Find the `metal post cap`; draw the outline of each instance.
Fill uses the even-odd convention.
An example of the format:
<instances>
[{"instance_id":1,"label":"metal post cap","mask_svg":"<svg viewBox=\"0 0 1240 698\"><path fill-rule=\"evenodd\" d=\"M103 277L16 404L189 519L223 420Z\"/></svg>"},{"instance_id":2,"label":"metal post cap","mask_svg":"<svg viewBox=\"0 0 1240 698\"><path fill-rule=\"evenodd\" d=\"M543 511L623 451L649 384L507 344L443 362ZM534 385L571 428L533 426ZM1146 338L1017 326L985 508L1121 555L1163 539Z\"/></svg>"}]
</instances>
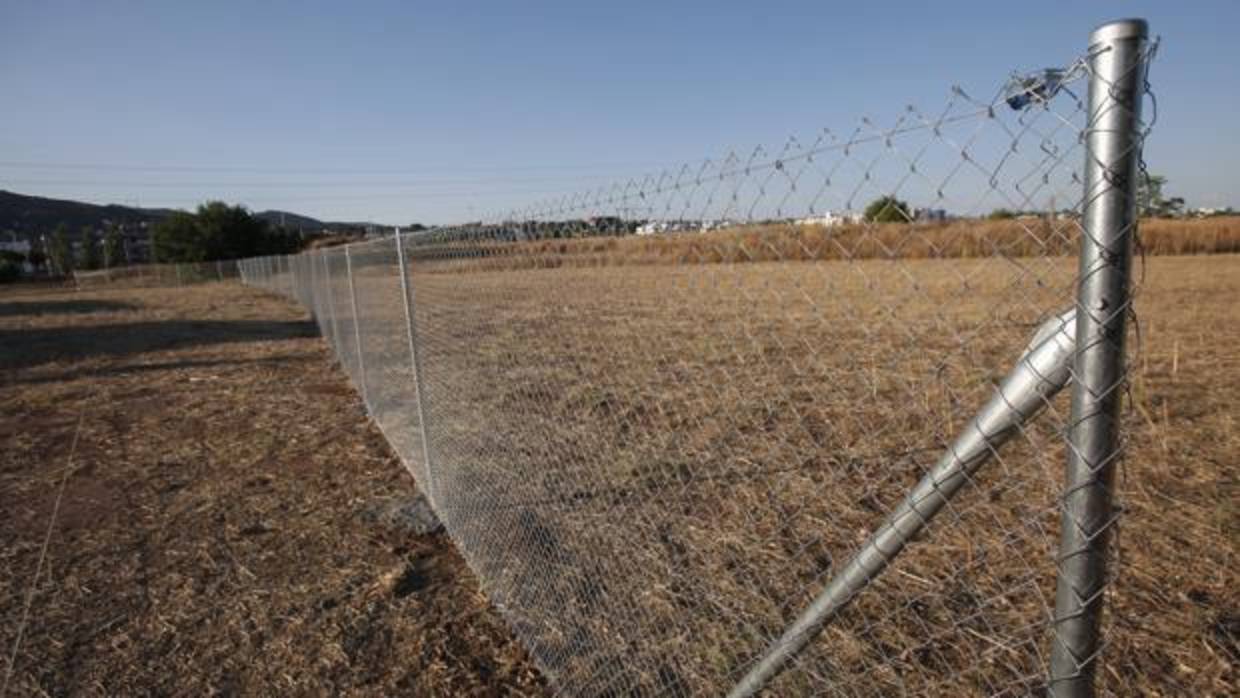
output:
<instances>
[{"instance_id":1,"label":"metal post cap","mask_svg":"<svg viewBox=\"0 0 1240 698\"><path fill-rule=\"evenodd\" d=\"M1139 18L1129 18L1106 23L1096 28L1090 35L1090 44L1108 43L1121 40L1135 38L1146 38L1148 34L1148 24L1146 20Z\"/></svg>"}]
</instances>

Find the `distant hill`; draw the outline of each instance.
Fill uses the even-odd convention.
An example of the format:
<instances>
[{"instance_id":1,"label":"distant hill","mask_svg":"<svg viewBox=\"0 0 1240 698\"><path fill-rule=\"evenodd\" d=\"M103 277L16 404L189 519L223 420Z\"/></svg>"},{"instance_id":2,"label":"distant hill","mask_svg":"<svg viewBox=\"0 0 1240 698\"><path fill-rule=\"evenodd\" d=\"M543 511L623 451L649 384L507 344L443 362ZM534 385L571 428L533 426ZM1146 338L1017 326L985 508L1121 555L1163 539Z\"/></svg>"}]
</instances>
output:
<instances>
[{"instance_id":1,"label":"distant hill","mask_svg":"<svg viewBox=\"0 0 1240 698\"><path fill-rule=\"evenodd\" d=\"M283 225L289 228L311 231L329 230L336 233L354 233L372 228L387 228L391 227L369 222L351 222L323 221L297 213L275 210L266 210L254 213L255 217L262 219L273 225ZM415 229L422 229L420 225L414 224Z\"/></svg>"},{"instance_id":2,"label":"distant hill","mask_svg":"<svg viewBox=\"0 0 1240 698\"><path fill-rule=\"evenodd\" d=\"M117 205L98 205L74 201L26 195L0 190L0 231L12 231L24 236L47 231L62 223L75 231L84 226L101 227L106 222L128 225L150 224L159 221L172 213L172 209L155 209L139 208Z\"/></svg>"},{"instance_id":3,"label":"distant hill","mask_svg":"<svg viewBox=\"0 0 1240 698\"><path fill-rule=\"evenodd\" d=\"M155 223L173 213L173 209L159 208L142 208L117 205L101 205L22 194L0 190L0 233L11 231L23 236L46 232L63 223L75 232L85 226L101 228L108 223L136 226ZM275 225L283 224L291 228L317 232L326 229L336 232L362 231L370 227L387 227L365 222L324 222L311 217L289 212L270 210L253 214Z\"/></svg>"},{"instance_id":4,"label":"distant hill","mask_svg":"<svg viewBox=\"0 0 1240 698\"><path fill-rule=\"evenodd\" d=\"M258 218L264 220L273 225L284 225L291 228L298 228L312 230L317 230L326 227L325 223L311 217L289 212L273 210L267 210L253 214Z\"/></svg>"}]
</instances>

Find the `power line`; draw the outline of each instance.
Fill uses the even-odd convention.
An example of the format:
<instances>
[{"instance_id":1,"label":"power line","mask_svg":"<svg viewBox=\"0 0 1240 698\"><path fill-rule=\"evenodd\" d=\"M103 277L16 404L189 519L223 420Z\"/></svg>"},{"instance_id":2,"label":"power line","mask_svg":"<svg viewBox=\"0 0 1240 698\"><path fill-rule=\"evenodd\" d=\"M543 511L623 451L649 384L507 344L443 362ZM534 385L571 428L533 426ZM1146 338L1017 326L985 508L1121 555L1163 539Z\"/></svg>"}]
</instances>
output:
<instances>
[{"instance_id":1,"label":"power line","mask_svg":"<svg viewBox=\"0 0 1240 698\"><path fill-rule=\"evenodd\" d=\"M273 195L251 196L235 193L230 196L215 194L187 195L176 197L156 197L136 196L131 193L117 196L120 200L141 201L143 206L150 204L161 204L168 205L184 203L194 205L210 200L221 199L236 199L241 201L284 202L311 202L323 200L362 200L403 199L411 201L421 201L445 198L470 198L537 195L557 195L544 188L532 189L489 191L461 191L414 193L405 192L395 193L299 195ZM560 192L561 196L569 192Z\"/></svg>"},{"instance_id":2,"label":"power line","mask_svg":"<svg viewBox=\"0 0 1240 698\"><path fill-rule=\"evenodd\" d=\"M0 168L17 168L59 170L89 170L114 171L273 174L394 175L429 174L444 172L503 172L611 170L641 168L656 168L670 166L668 162L629 162L525 165L428 166L417 168L276 168L241 166L160 165L152 164L93 163L71 163L61 162L0 160Z\"/></svg>"},{"instance_id":3,"label":"power line","mask_svg":"<svg viewBox=\"0 0 1240 698\"><path fill-rule=\"evenodd\" d=\"M533 177L511 177L472 179L441 179L414 181L388 181L374 180L293 182L289 181L180 181L135 181L108 179L21 179L3 178L4 183L32 186L84 186L108 188L132 188L136 187L153 188L233 187L240 188L284 188L288 189L365 187L388 188L420 188L444 186L491 184L509 184L525 182L573 182L585 180L599 181L618 179L615 175L592 174Z\"/></svg>"}]
</instances>

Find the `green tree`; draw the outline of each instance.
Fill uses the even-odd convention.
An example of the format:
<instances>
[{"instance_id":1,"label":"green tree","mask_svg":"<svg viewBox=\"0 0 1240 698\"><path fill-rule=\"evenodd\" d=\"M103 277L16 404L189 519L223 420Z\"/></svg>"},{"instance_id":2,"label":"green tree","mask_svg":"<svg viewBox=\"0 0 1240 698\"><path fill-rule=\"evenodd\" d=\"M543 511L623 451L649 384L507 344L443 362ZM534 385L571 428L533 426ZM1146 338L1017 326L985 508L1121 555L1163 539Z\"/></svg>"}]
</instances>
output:
<instances>
[{"instance_id":1,"label":"green tree","mask_svg":"<svg viewBox=\"0 0 1240 698\"><path fill-rule=\"evenodd\" d=\"M0 251L0 283L9 283L17 280L21 277L23 272L22 265L24 259L21 254L5 251Z\"/></svg>"},{"instance_id":2,"label":"green tree","mask_svg":"<svg viewBox=\"0 0 1240 698\"><path fill-rule=\"evenodd\" d=\"M1166 177L1159 175L1149 175L1145 177L1138 176L1137 195L1138 214L1143 216L1150 215L1151 211L1157 207L1157 202L1161 200L1163 188L1166 182Z\"/></svg>"},{"instance_id":3,"label":"green tree","mask_svg":"<svg viewBox=\"0 0 1240 698\"><path fill-rule=\"evenodd\" d=\"M1159 175L1138 176L1137 197L1138 215L1146 217L1175 217L1183 214L1185 203L1183 197L1165 197L1164 188L1167 182L1167 177Z\"/></svg>"},{"instance_id":4,"label":"green tree","mask_svg":"<svg viewBox=\"0 0 1240 698\"><path fill-rule=\"evenodd\" d=\"M162 263L175 262L191 262L204 261L206 257L206 244L194 214L182 211L177 211L158 223L152 231L152 259Z\"/></svg>"},{"instance_id":5,"label":"green tree","mask_svg":"<svg viewBox=\"0 0 1240 698\"><path fill-rule=\"evenodd\" d=\"M1017 213L1005 208L997 208L988 215L988 219L993 220L1010 220L1017 217Z\"/></svg>"},{"instance_id":6,"label":"green tree","mask_svg":"<svg viewBox=\"0 0 1240 698\"><path fill-rule=\"evenodd\" d=\"M106 231L103 242L103 264L107 269L125 265L124 242L121 233L114 225Z\"/></svg>"},{"instance_id":7,"label":"green tree","mask_svg":"<svg viewBox=\"0 0 1240 698\"><path fill-rule=\"evenodd\" d=\"M63 223L55 227L47 253L53 269L57 275L64 276L70 275L74 267L74 260L73 247L69 239L68 229Z\"/></svg>"},{"instance_id":8,"label":"green tree","mask_svg":"<svg viewBox=\"0 0 1240 698\"><path fill-rule=\"evenodd\" d=\"M92 270L99 269L101 265L101 251L96 237L93 230L88 226L82 228L81 235L81 239L79 247L79 268L86 270Z\"/></svg>"},{"instance_id":9,"label":"green tree","mask_svg":"<svg viewBox=\"0 0 1240 698\"><path fill-rule=\"evenodd\" d=\"M43 248L43 245L40 237L35 237L31 239L31 246L30 250L27 254L27 260L36 272L47 263L47 256Z\"/></svg>"},{"instance_id":10,"label":"green tree","mask_svg":"<svg viewBox=\"0 0 1240 698\"><path fill-rule=\"evenodd\" d=\"M232 206L216 201L199 206L196 217L206 243L206 256L203 261L254 256L263 253L265 238L270 234L268 223L253 216L243 206Z\"/></svg>"},{"instance_id":11,"label":"green tree","mask_svg":"<svg viewBox=\"0 0 1240 698\"><path fill-rule=\"evenodd\" d=\"M906 223L911 221L913 217L911 209L906 202L900 200L893 196L883 196L871 202L864 211L864 217L866 221L884 223Z\"/></svg>"},{"instance_id":12,"label":"green tree","mask_svg":"<svg viewBox=\"0 0 1240 698\"><path fill-rule=\"evenodd\" d=\"M261 246L257 254L267 255L274 254L286 254L298 252L302 247L303 243L301 235L296 230L281 226L268 228L267 234L263 237Z\"/></svg>"},{"instance_id":13,"label":"green tree","mask_svg":"<svg viewBox=\"0 0 1240 698\"><path fill-rule=\"evenodd\" d=\"M274 229L264 221L253 216L243 206L231 206L222 202L214 201L200 205L195 213L177 212L157 224L152 235L154 253L160 262L199 262L292 252L299 248L300 240L293 232L282 229Z\"/></svg>"}]
</instances>

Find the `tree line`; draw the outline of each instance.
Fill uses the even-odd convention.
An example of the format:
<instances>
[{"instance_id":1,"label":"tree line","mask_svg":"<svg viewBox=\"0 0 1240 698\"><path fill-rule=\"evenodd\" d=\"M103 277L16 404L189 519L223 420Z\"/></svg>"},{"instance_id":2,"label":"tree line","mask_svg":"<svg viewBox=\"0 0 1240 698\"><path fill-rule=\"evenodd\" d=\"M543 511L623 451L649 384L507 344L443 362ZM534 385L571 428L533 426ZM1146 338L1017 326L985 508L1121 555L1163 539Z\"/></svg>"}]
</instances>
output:
<instances>
[{"instance_id":1,"label":"tree line","mask_svg":"<svg viewBox=\"0 0 1240 698\"><path fill-rule=\"evenodd\" d=\"M177 211L154 225L151 234L150 261L156 263L193 263L235 259L263 255L293 253L302 247L302 239L297 232L275 226L253 215L244 207L215 201L202 204L193 212ZM117 226L109 226L99 238L92 226L83 227L75 242L67 225L59 224L43 247L37 242L26 259L0 260L18 270L24 260L36 267L48 266L53 274L64 276L76 270L93 270L123 266L131 263L123 232Z\"/></svg>"},{"instance_id":2,"label":"tree line","mask_svg":"<svg viewBox=\"0 0 1240 698\"><path fill-rule=\"evenodd\" d=\"M152 233L152 253L154 260L163 263L184 263L207 262L295 252L301 248L302 240L297 232L271 225L266 221L254 216L243 206L233 206L217 201L201 204L194 213L178 211L156 224Z\"/></svg>"}]
</instances>

